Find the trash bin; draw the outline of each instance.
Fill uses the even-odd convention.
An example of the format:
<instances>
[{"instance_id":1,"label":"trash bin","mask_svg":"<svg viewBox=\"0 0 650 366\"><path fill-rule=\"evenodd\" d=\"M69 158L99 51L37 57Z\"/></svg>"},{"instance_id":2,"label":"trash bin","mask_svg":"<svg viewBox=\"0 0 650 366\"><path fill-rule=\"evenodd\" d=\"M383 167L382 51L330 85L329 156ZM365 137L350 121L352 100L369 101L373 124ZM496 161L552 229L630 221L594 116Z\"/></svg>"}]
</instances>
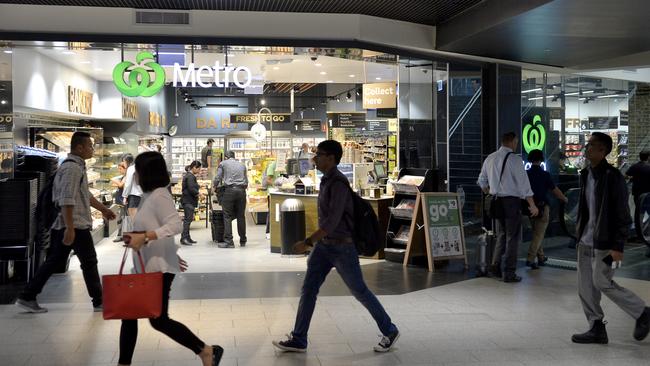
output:
<instances>
[{"instance_id":1,"label":"trash bin","mask_svg":"<svg viewBox=\"0 0 650 366\"><path fill-rule=\"evenodd\" d=\"M289 255L294 254L293 249L293 245L297 242L305 239L306 235L305 230L305 208L303 203L297 199L287 199L280 205L281 244L282 242L281 253L283 255Z\"/></svg>"}]
</instances>

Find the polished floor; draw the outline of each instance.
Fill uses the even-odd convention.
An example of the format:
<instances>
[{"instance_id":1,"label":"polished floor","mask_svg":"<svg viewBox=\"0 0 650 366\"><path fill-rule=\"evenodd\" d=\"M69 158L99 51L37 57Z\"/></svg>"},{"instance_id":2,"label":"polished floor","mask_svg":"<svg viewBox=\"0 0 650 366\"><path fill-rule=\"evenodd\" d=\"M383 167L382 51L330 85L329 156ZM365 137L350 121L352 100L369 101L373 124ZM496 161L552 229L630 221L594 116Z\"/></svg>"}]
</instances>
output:
<instances>
[{"instance_id":1,"label":"polished floor","mask_svg":"<svg viewBox=\"0 0 650 366\"><path fill-rule=\"evenodd\" d=\"M489 278L474 278L453 263L432 275L419 267L409 268L381 261L363 260L363 271L370 288L375 291L402 333L396 348L388 354L375 354L371 347L379 341L377 328L364 308L350 296L336 273L330 274L321 292L310 332L310 346L306 355L280 354L271 346L271 340L281 338L292 329L306 258L289 258L269 253L262 227L251 227L249 244L246 248L220 249L207 242L209 232L196 225L192 233L201 244L182 248L180 254L190 262L190 271L179 276L173 287L170 314L196 332L205 342L222 344L226 351L222 365L492 365L647 365L650 358L650 340L636 342L632 337L634 321L608 300L603 298L610 340L607 346L577 345L570 343L570 335L587 327L576 293L576 275L574 271L546 267L535 271L519 269L524 282L512 285ZM12 305L0 305L0 365L113 365L117 364L119 321L103 321L101 314L92 312L77 261L73 258L68 273L52 277L39 300L51 310L45 314L24 314ZM154 330L142 320L133 365L200 365L193 354ZM102 273L116 273L122 248L108 239L97 245ZM630 278L616 279L650 302L650 281Z\"/></svg>"}]
</instances>

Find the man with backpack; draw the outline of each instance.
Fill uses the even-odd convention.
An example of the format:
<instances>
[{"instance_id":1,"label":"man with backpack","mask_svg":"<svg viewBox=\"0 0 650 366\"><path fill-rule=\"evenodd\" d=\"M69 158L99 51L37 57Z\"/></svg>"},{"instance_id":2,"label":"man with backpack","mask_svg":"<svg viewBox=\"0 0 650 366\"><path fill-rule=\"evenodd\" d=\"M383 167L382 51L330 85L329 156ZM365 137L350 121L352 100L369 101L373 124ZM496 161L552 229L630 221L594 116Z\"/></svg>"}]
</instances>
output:
<instances>
[{"instance_id":1,"label":"man with backpack","mask_svg":"<svg viewBox=\"0 0 650 366\"><path fill-rule=\"evenodd\" d=\"M287 352L305 352L308 344L307 335L310 323L315 307L318 292L330 270L334 267L342 278L356 299L366 307L376 322L383 335L379 343L373 349L378 352L387 352L393 347L400 334L381 304L364 282L358 257L358 252L354 241L359 239L355 233L355 226L364 226L358 221L360 216L355 211L356 201L347 179L337 168L342 156L342 146L335 140L326 140L319 144L314 159L315 166L325 175L321 180L318 205L319 229L303 241L294 244L294 251L298 253L311 252L309 257L294 329L286 340L272 342L275 347Z\"/></svg>"},{"instance_id":2,"label":"man with backpack","mask_svg":"<svg viewBox=\"0 0 650 366\"><path fill-rule=\"evenodd\" d=\"M54 206L51 210L59 212L51 228L51 242L46 261L39 268L33 279L28 283L16 301L16 305L27 312L36 313L44 313L48 310L40 306L36 300L36 296L41 292L44 286L55 270L60 264L66 262L73 248L79 260L88 292L92 299L92 303L95 311L102 311L102 288L97 266L97 257L91 233L92 225L91 206L100 211L106 219L112 220L117 217L111 210L92 196L89 190L86 169L85 160L92 158L94 151L93 142L89 133L77 131L73 135L71 141L71 152L57 171L52 184L45 189L51 189L52 202Z\"/></svg>"}]
</instances>

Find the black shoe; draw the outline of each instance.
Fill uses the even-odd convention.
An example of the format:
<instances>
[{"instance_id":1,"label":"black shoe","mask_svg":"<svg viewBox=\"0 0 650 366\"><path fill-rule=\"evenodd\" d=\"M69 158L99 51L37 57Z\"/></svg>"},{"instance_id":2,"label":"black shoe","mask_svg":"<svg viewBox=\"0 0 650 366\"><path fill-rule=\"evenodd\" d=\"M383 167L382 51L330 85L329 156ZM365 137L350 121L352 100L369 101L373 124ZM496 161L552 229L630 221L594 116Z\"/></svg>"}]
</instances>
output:
<instances>
[{"instance_id":1,"label":"black shoe","mask_svg":"<svg viewBox=\"0 0 650 366\"><path fill-rule=\"evenodd\" d=\"M180 243L183 245L189 246L194 245L186 238L182 238L184 239L181 239Z\"/></svg>"},{"instance_id":2,"label":"black shoe","mask_svg":"<svg viewBox=\"0 0 650 366\"><path fill-rule=\"evenodd\" d=\"M605 326L606 323L601 320L596 320L590 330L584 333L580 334L574 334L571 339L573 343L584 344L608 344L608 338Z\"/></svg>"},{"instance_id":3,"label":"black shoe","mask_svg":"<svg viewBox=\"0 0 650 366\"><path fill-rule=\"evenodd\" d=\"M521 282L522 278L521 277L516 275L517 274L508 274L510 275L505 275L503 279L503 282L508 283L516 283Z\"/></svg>"},{"instance_id":4,"label":"black shoe","mask_svg":"<svg viewBox=\"0 0 650 366\"><path fill-rule=\"evenodd\" d=\"M641 316L637 319L634 331L634 337L637 341L641 341L645 339L650 331L650 307L645 307L645 309Z\"/></svg>"},{"instance_id":5,"label":"black shoe","mask_svg":"<svg viewBox=\"0 0 650 366\"><path fill-rule=\"evenodd\" d=\"M196 244L198 242L196 241L191 238L187 238L187 241L192 244Z\"/></svg>"},{"instance_id":6,"label":"black shoe","mask_svg":"<svg viewBox=\"0 0 650 366\"><path fill-rule=\"evenodd\" d=\"M212 348L213 352L212 359L212 366L218 366L225 350L222 347L217 345L213 345Z\"/></svg>"},{"instance_id":7,"label":"black shoe","mask_svg":"<svg viewBox=\"0 0 650 366\"><path fill-rule=\"evenodd\" d=\"M290 352L305 353L307 346L295 339L292 334L287 334L287 339L279 341L272 341L272 344L279 349L285 352Z\"/></svg>"},{"instance_id":8,"label":"black shoe","mask_svg":"<svg viewBox=\"0 0 650 366\"><path fill-rule=\"evenodd\" d=\"M500 268L500 264L492 264L489 269L489 273L492 277L499 278L499 279L503 277L502 272Z\"/></svg>"},{"instance_id":9,"label":"black shoe","mask_svg":"<svg viewBox=\"0 0 650 366\"><path fill-rule=\"evenodd\" d=\"M36 300L37 299L31 300L27 300L19 297L16 301L15 305L21 309L27 312L32 313L45 313L49 310L48 309L40 306Z\"/></svg>"},{"instance_id":10,"label":"black shoe","mask_svg":"<svg viewBox=\"0 0 650 366\"><path fill-rule=\"evenodd\" d=\"M246 246L246 242L240 242L240 247L245 247Z\"/></svg>"},{"instance_id":11,"label":"black shoe","mask_svg":"<svg viewBox=\"0 0 650 366\"><path fill-rule=\"evenodd\" d=\"M548 257L545 256L541 258L538 258L537 263L538 266L545 266L547 261L548 261Z\"/></svg>"},{"instance_id":12,"label":"black shoe","mask_svg":"<svg viewBox=\"0 0 650 366\"><path fill-rule=\"evenodd\" d=\"M530 267L532 270L539 269L539 268L538 264L534 263L536 262L526 261L526 266Z\"/></svg>"},{"instance_id":13,"label":"black shoe","mask_svg":"<svg viewBox=\"0 0 650 366\"><path fill-rule=\"evenodd\" d=\"M224 243L218 243L218 247L221 248L234 248L234 244L232 243L228 243L222 242Z\"/></svg>"}]
</instances>

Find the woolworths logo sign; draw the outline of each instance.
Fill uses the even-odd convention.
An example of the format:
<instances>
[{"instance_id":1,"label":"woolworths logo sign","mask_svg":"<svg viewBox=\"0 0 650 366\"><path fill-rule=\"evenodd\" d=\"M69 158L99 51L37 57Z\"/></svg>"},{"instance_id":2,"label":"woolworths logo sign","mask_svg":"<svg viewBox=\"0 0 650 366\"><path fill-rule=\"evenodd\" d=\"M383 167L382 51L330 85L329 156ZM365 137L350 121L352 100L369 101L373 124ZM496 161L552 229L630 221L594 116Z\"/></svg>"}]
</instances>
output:
<instances>
[{"instance_id":1,"label":"woolworths logo sign","mask_svg":"<svg viewBox=\"0 0 650 366\"><path fill-rule=\"evenodd\" d=\"M136 64L129 61L124 61L115 66L113 73L113 80L116 87L123 95L131 97L150 97L155 95L163 88L165 81L165 71L155 60L154 56L149 52L140 52L136 57ZM253 77L249 67L234 67L228 66L222 67L217 60L212 67L206 65L197 67L192 62L186 67L176 62L173 66L173 79L172 86L177 87L200 87L204 88L215 87L224 87L232 83L239 88L246 88L251 84Z\"/></svg>"},{"instance_id":2,"label":"woolworths logo sign","mask_svg":"<svg viewBox=\"0 0 650 366\"><path fill-rule=\"evenodd\" d=\"M535 115L533 118L532 124L528 124L524 127L522 137L522 141L524 149L528 154L533 150L541 150L543 151L546 139L546 132L544 127L542 123L542 119L540 115Z\"/></svg>"},{"instance_id":3,"label":"woolworths logo sign","mask_svg":"<svg viewBox=\"0 0 650 366\"><path fill-rule=\"evenodd\" d=\"M149 52L140 52L136 57L137 66L129 61L124 61L116 65L113 71L113 80L116 87L123 95L131 97L143 96L144 97L150 97L156 95L164 85L165 79L165 71L159 64L155 62L154 56Z\"/></svg>"}]
</instances>

